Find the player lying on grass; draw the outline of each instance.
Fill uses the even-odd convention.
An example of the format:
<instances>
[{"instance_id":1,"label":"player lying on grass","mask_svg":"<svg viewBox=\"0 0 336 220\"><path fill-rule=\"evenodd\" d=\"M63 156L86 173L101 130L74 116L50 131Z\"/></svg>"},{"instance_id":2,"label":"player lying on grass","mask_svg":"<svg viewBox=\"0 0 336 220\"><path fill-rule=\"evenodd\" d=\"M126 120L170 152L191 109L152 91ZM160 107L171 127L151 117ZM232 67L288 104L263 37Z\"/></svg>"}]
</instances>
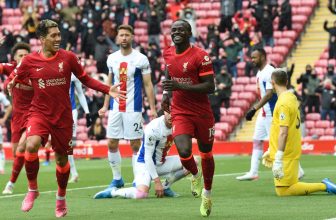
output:
<instances>
[{"instance_id":1,"label":"player lying on grass","mask_svg":"<svg viewBox=\"0 0 336 220\"><path fill-rule=\"evenodd\" d=\"M336 194L336 185L327 178L323 179L321 183L306 183L298 181L299 160L301 155L301 145L300 118L299 103L295 95L286 88L287 84L287 73L281 69L275 69L272 74L272 84L278 96L278 100L274 110L272 123L270 133L270 146L263 156L263 164L267 167L272 168L274 179L275 189L277 196L288 196L307 195L315 192L326 191L329 193Z\"/></svg>"},{"instance_id":2,"label":"player lying on grass","mask_svg":"<svg viewBox=\"0 0 336 220\"><path fill-rule=\"evenodd\" d=\"M172 144L172 130L171 115L165 111L164 115L151 121L145 128L142 145L138 152L137 159L135 165L135 181L136 187L122 188L118 189L115 187L109 188L103 191L97 193L93 198L97 199L119 197L138 199L148 198L151 180L153 180L155 185L155 193L157 197L161 197L165 196L172 197L177 197L178 195L170 189L170 186L177 181L189 174L189 172L184 169L180 161L179 156L166 156ZM162 184L160 178L160 177L167 177L166 181Z\"/></svg>"}]
</instances>

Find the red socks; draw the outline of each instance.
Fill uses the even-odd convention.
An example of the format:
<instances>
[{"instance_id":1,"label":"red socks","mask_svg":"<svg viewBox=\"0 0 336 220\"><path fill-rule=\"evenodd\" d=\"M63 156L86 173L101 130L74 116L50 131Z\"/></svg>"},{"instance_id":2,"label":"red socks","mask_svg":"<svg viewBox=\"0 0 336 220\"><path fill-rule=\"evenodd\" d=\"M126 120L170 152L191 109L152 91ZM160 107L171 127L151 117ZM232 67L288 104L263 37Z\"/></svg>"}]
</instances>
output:
<instances>
[{"instance_id":1,"label":"red socks","mask_svg":"<svg viewBox=\"0 0 336 220\"><path fill-rule=\"evenodd\" d=\"M198 169L195 161L193 155L189 156L191 157L185 158L180 157L181 162L182 164L185 168L186 169L193 175L196 175L198 173Z\"/></svg>"},{"instance_id":2,"label":"red socks","mask_svg":"<svg viewBox=\"0 0 336 220\"><path fill-rule=\"evenodd\" d=\"M21 171L24 164L25 158L25 153L16 152L16 156L15 156L12 168L12 172L10 180L13 183L15 183Z\"/></svg>"},{"instance_id":3,"label":"red socks","mask_svg":"<svg viewBox=\"0 0 336 220\"><path fill-rule=\"evenodd\" d=\"M56 165L56 174L58 186L58 191L57 195L60 197L64 197L66 194L66 190L69 177L70 173L70 165L68 161L67 164L63 167Z\"/></svg>"},{"instance_id":4,"label":"red socks","mask_svg":"<svg viewBox=\"0 0 336 220\"><path fill-rule=\"evenodd\" d=\"M211 190L215 167L214 159L212 153L213 152L204 153L200 152L202 169L204 181L204 188L207 190Z\"/></svg>"},{"instance_id":5,"label":"red socks","mask_svg":"<svg viewBox=\"0 0 336 220\"><path fill-rule=\"evenodd\" d=\"M26 173L28 179L29 187L30 190L37 190L38 186L37 185L37 177L39 169L39 162L38 153L33 153L25 152L25 156L24 157L25 161L25 165Z\"/></svg>"}]
</instances>

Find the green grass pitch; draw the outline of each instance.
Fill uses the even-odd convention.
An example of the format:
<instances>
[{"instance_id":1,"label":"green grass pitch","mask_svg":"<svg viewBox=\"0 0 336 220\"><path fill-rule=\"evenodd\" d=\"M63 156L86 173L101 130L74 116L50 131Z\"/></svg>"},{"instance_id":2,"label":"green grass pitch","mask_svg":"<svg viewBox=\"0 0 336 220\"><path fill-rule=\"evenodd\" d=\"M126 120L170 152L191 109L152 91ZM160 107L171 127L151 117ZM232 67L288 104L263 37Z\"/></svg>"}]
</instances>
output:
<instances>
[{"instance_id":1,"label":"green grass pitch","mask_svg":"<svg viewBox=\"0 0 336 220\"><path fill-rule=\"evenodd\" d=\"M219 155L216 159L216 168L213 189L213 207L210 219L280 219L326 219L336 217L335 204L336 196L327 194L323 192L308 196L279 198L275 195L271 171L262 166L259 180L251 182L239 182L234 179L249 168L250 157L243 156L225 157ZM183 179L171 187L182 196L178 198L167 198L159 199L155 198L153 190L151 190L149 199L139 201L135 200L119 199L93 200L92 196L97 192L105 188L111 179L111 171L106 160L77 160L76 164L81 178L78 183L68 185L67 203L69 211L66 219L84 220L89 219L115 219L119 220L128 219L144 219L148 220L167 219L204 219L199 214L200 199L193 198L190 192L190 183L188 179ZM20 212L21 203L27 188L25 174L23 170L15 187L15 194L11 196L0 196L0 219L44 219L54 219L55 192L57 188L54 165L46 167L40 166L39 181L40 196L36 201L33 209L27 213ZM335 157L330 156L303 156L301 162L306 174L303 181L308 182L319 182L325 177L329 177L336 182ZM125 180L129 184L132 180L132 172L130 159L124 159L122 172ZM8 180L11 163L8 162L6 168L7 173L0 176L0 182L1 192Z\"/></svg>"}]
</instances>

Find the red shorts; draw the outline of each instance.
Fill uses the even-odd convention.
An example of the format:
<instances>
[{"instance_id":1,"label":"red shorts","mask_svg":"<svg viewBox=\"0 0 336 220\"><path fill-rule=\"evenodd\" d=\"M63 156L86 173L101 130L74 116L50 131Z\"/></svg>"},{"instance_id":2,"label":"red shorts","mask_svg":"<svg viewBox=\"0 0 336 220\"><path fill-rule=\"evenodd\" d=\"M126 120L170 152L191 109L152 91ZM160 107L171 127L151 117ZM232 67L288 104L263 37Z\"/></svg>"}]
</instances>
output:
<instances>
[{"instance_id":1,"label":"red shorts","mask_svg":"<svg viewBox=\"0 0 336 220\"><path fill-rule=\"evenodd\" d=\"M11 142L14 143L18 143L20 139L22 134L26 128L28 119L28 110L27 113L17 113L17 112L12 115L11 124L11 133L12 131L11 138Z\"/></svg>"},{"instance_id":2,"label":"red shorts","mask_svg":"<svg viewBox=\"0 0 336 220\"><path fill-rule=\"evenodd\" d=\"M51 142L52 148L55 152L61 155L68 155L72 154L72 147L70 146L72 138L72 123L70 127L62 128L58 128L54 126L53 126L46 120L42 118L35 116L36 117L33 116L29 118L27 125L27 129L26 131L27 137L36 135L41 137L42 139L42 143L41 143L44 147L47 142L48 142L48 137L50 133L51 138Z\"/></svg>"},{"instance_id":3,"label":"red shorts","mask_svg":"<svg viewBox=\"0 0 336 220\"><path fill-rule=\"evenodd\" d=\"M174 138L179 135L186 134L190 135L198 140L203 144L211 144L212 146L214 139L214 120L213 116L205 117L207 118L194 116L181 115L177 115L172 117L173 130L173 134L172 134Z\"/></svg>"}]
</instances>

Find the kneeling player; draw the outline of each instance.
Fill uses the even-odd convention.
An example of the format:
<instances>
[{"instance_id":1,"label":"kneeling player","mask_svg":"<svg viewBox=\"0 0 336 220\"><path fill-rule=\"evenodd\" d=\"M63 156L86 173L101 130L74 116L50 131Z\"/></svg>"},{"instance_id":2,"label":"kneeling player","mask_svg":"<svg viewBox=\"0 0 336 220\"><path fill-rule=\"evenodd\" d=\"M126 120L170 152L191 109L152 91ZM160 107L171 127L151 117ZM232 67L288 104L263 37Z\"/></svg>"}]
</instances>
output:
<instances>
[{"instance_id":1,"label":"kneeling player","mask_svg":"<svg viewBox=\"0 0 336 220\"><path fill-rule=\"evenodd\" d=\"M178 156L166 156L172 144L172 127L170 114L165 112L165 115L151 121L146 127L141 148L139 150L137 160L135 164L135 181L136 187L124 188L118 189L113 187L97 193L94 197L96 199L118 197L141 199L148 197L148 193L150 188L151 179L155 184L155 192L157 197L164 197L162 196L174 197L179 196L170 189L171 184L184 177L190 173L186 170L183 167ZM168 177L162 186L160 178L160 177Z\"/></svg>"},{"instance_id":2,"label":"kneeling player","mask_svg":"<svg viewBox=\"0 0 336 220\"><path fill-rule=\"evenodd\" d=\"M295 95L286 89L287 81L287 73L281 69L276 69L272 74L272 84L278 95L278 99L273 114L273 118L270 133L270 146L263 156L263 164L267 167L272 168L274 179L275 189L277 196L288 196L307 195L311 193L322 191L326 191L329 193L336 194L336 185L326 178L320 183L308 183L298 182L298 177L299 161L301 154L301 149L300 114L298 101Z\"/></svg>"}]
</instances>

